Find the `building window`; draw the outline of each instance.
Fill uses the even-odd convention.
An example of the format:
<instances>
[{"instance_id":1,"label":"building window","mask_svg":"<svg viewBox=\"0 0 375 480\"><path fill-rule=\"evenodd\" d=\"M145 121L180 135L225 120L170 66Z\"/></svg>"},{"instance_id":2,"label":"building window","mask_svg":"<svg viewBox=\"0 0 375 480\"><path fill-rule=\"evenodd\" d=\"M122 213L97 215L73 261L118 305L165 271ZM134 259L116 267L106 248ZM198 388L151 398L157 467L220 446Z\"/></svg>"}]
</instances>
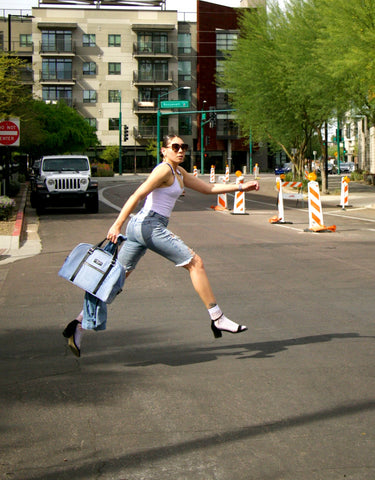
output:
<instances>
[{"instance_id":1,"label":"building window","mask_svg":"<svg viewBox=\"0 0 375 480\"><path fill-rule=\"evenodd\" d=\"M72 59L54 58L52 59L43 59L42 64L42 80L72 80Z\"/></svg>"},{"instance_id":2,"label":"building window","mask_svg":"<svg viewBox=\"0 0 375 480\"><path fill-rule=\"evenodd\" d=\"M95 128L95 130L97 129L96 120L96 118L85 118L85 120L91 127Z\"/></svg>"},{"instance_id":3,"label":"building window","mask_svg":"<svg viewBox=\"0 0 375 480\"><path fill-rule=\"evenodd\" d=\"M83 103L96 103L97 99L97 94L95 90L84 90L83 93Z\"/></svg>"},{"instance_id":4,"label":"building window","mask_svg":"<svg viewBox=\"0 0 375 480\"><path fill-rule=\"evenodd\" d=\"M64 101L67 105L72 106L72 87L56 86L43 86L42 91L42 97L43 101L47 102Z\"/></svg>"},{"instance_id":5,"label":"building window","mask_svg":"<svg viewBox=\"0 0 375 480\"><path fill-rule=\"evenodd\" d=\"M191 53L191 34L189 33L179 33L178 36L178 53L181 54L186 54Z\"/></svg>"},{"instance_id":6,"label":"building window","mask_svg":"<svg viewBox=\"0 0 375 480\"><path fill-rule=\"evenodd\" d=\"M182 135L192 135L192 119L190 115L179 115L179 133Z\"/></svg>"},{"instance_id":7,"label":"building window","mask_svg":"<svg viewBox=\"0 0 375 480\"><path fill-rule=\"evenodd\" d=\"M84 62L83 65L83 75L96 75L96 63L94 62Z\"/></svg>"},{"instance_id":8,"label":"building window","mask_svg":"<svg viewBox=\"0 0 375 480\"><path fill-rule=\"evenodd\" d=\"M168 60L153 60L155 61L147 60L140 60L139 63L139 81L168 81Z\"/></svg>"},{"instance_id":9,"label":"building window","mask_svg":"<svg viewBox=\"0 0 375 480\"><path fill-rule=\"evenodd\" d=\"M190 81L191 79L191 61L179 61L178 64L178 77L179 81Z\"/></svg>"},{"instance_id":10,"label":"building window","mask_svg":"<svg viewBox=\"0 0 375 480\"><path fill-rule=\"evenodd\" d=\"M96 46L96 35L94 34L83 34L82 46L85 47L92 47Z\"/></svg>"},{"instance_id":11,"label":"building window","mask_svg":"<svg viewBox=\"0 0 375 480\"><path fill-rule=\"evenodd\" d=\"M19 39L20 37L20 47L31 47L32 45L32 34L20 34Z\"/></svg>"},{"instance_id":12,"label":"building window","mask_svg":"<svg viewBox=\"0 0 375 480\"><path fill-rule=\"evenodd\" d=\"M219 32L217 33L216 34L216 49L217 55L222 56L227 51L231 51L235 49L238 37L238 33L236 32Z\"/></svg>"},{"instance_id":13,"label":"building window","mask_svg":"<svg viewBox=\"0 0 375 480\"><path fill-rule=\"evenodd\" d=\"M137 34L138 50L139 53L168 53L168 34L165 32L141 32Z\"/></svg>"},{"instance_id":14,"label":"building window","mask_svg":"<svg viewBox=\"0 0 375 480\"><path fill-rule=\"evenodd\" d=\"M121 73L121 63L110 62L109 64L108 62L108 74L111 75L120 75Z\"/></svg>"},{"instance_id":15,"label":"building window","mask_svg":"<svg viewBox=\"0 0 375 480\"><path fill-rule=\"evenodd\" d=\"M121 45L121 35L119 34L109 34L108 37L108 47L120 47Z\"/></svg>"},{"instance_id":16,"label":"building window","mask_svg":"<svg viewBox=\"0 0 375 480\"><path fill-rule=\"evenodd\" d=\"M72 32L70 31L44 30L42 32L42 48L41 46L43 52L72 52Z\"/></svg>"},{"instance_id":17,"label":"building window","mask_svg":"<svg viewBox=\"0 0 375 480\"><path fill-rule=\"evenodd\" d=\"M112 131L119 130L119 118L109 118L109 130Z\"/></svg>"},{"instance_id":18,"label":"building window","mask_svg":"<svg viewBox=\"0 0 375 480\"><path fill-rule=\"evenodd\" d=\"M120 98L120 91L118 90L108 90L108 102L111 103L115 103L119 102Z\"/></svg>"}]
</instances>

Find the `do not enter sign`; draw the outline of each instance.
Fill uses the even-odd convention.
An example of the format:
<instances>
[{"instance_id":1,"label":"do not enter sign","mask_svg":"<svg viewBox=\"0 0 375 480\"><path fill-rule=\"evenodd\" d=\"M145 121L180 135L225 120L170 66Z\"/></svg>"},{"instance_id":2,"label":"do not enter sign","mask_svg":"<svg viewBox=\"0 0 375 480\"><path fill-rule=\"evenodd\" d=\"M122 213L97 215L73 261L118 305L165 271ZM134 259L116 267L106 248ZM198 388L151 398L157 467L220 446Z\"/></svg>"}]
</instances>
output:
<instances>
[{"instance_id":1,"label":"do not enter sign","mask_svg":"<svg viewBox=\"0 0 375 480\"><path fill-rule=\"evenodd\" d=\"M19 119L15 119L11 118L13 119L0 121L0 145L13 146L19 146L20 133L19 126Z\"/></svg>"}]
</instances>

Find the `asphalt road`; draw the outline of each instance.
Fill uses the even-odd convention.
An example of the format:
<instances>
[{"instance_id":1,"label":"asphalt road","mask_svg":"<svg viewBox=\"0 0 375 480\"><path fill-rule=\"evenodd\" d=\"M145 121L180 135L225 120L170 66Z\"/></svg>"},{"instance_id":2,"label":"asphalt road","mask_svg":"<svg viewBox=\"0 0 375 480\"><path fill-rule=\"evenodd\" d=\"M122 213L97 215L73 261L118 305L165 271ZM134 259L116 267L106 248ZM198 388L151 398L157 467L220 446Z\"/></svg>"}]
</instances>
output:
<instances>
[{"instance_id":1,"label":"asphalt road","mask_svg":"<svg viewBox=\"0 0 375 480\"><path fill-rule=\"evenodd\" d=\"M324 197L325 225L336 224L336 233L304 233L308 223L307 207L286 201L286 225L271 225L267 219L276 214L274 176L260 177L261 191L247 195L246 216L215 212L210 208L217 199L188 191L179 201L169 226L202 256L220 306L230 318L249 327L246 333L214 339L210 330L208 314L192 288L187 273L149 252L126 283L126 290L109 308L108 330L85 335L80 360L67 351L61 330L81 309L82 293L56 275L68 252L79 242L102 240L124 199L143 178L131 176L121 179L101 181L103 202L97 215L89 215L82 211L49 211L40 218L39 233L43 245L41 254L0 266L1 410L0 479L22 480L371 480L375 479L374 272L375 209L364 208L373 202L374 190L352 187L351 207L343 211L337 204L337 195Z\"/></svg>"}]
</instances>

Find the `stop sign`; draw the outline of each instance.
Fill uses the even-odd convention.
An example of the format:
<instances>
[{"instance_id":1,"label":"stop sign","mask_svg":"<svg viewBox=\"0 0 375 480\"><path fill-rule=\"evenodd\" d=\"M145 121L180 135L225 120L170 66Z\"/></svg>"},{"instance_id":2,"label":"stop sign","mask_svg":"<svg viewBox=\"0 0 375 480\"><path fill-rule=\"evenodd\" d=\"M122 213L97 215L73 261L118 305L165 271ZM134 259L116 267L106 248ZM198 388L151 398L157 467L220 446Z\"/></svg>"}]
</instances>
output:
<instances>
[{"instance_id":1,"label":"stop sign","mask_svg":"<svg viewBox=\"0 0 375 480\"><path fill-rule=\"evenodd\" d=\"M10 120L5 120L0 122L0 144L10 146L8 145L13 145L18 146L19 144L20 131L19 128L19 119L12 119Z\"/></svg>"}]
</instances>

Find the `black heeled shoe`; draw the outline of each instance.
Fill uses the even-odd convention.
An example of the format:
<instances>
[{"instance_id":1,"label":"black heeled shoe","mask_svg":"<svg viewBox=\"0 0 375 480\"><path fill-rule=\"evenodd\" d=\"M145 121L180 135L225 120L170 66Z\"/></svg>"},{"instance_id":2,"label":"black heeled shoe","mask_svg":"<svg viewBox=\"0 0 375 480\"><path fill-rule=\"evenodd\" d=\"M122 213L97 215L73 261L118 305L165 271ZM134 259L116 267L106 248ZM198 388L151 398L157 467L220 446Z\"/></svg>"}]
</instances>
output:
<instances>
[{"instance_id":1,"label":"black heeled shoe","mask_svg":"<svg viewBox=\"0 0 375 480\"><path fill-rule=\"evenodd\" d=\"M232 331L225 329L221 329L216 326L214 322L216 321L212 320L211 323L211 328L213 332L215 338L218 338L222 337L222 333L223 331L226 332L233 334L241 333L247 330L249 329L246 326L238 325L238 329L236 331Z\"/></svg>"},{"instance_id":2,"label":"black heeled shoe","mask_svg":"<svg viewBox=\"0 0 375 480\"><path fill-rule=\"evenodd\" d=\"M80 348L76 345L74 337L74 333L68 340L68 345L70 349L75 356L80 357Z\"/></svg>"},{"instance_id":3,"label":"black heeled shoe","mask_svg":"<svg viewBox=\"0 0 375 480\"><path fill-rule=\"evenodd\" d=\"M73 335L74 335L77 325L80 322L76 319L75 319L69 323L66 327L62 333L65 338L69 338Z\"/></svg>"}]
</instances>

